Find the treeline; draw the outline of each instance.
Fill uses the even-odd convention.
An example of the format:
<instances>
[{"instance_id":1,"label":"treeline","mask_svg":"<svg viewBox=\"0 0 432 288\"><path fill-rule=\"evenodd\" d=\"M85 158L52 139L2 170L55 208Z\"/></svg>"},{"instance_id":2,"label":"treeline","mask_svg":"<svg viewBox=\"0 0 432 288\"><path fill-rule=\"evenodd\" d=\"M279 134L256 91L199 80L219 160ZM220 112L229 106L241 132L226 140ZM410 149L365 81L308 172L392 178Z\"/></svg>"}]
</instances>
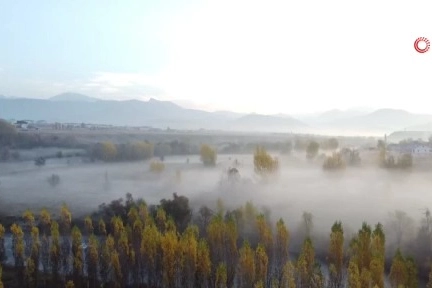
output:
<instances>
[{"instance_id":1,"label":"treeline","mask_svg":"<svg viewBox=\"0 0 432 288\"><path fill-rule=\"evenodd\" d=\"M35 132L30 132L20 133L16 130L14 126L8 123L7 121L0 119L0 150L9 149L29 149L37 147L53 147L76 148L82 148L84 145L80 145L74 137L70 135L65 135L43 134Z\"/></svg>"},{"instance_id":2,"label":"treeline","mask_svg":"<svg viewBox=\"0 0 432 288\"><path fill-rule=\"evenodd\" d=\"M196 215L192 215L187 198L175 195L173 199L161 201L160 205L148 205L142 200L134 201L129 194L126 201L120 200L101 206L98 214L85 218L82 227L73 224L71 214L66 205L61 207L59 218L54 219L46 209L36 216L29 211L24 213L22 223L11 225L15 280L5 285L9 287L114 287L272 287L322 288L327 287L384 287L385 275L389 278L392 287L418 288L418 274L415 259L404 256L398 249L389 268L385 266L386 239L382 225L378 223L374 228L365 223L347 244L342 223L336 221L329 232L329 244L326 257L328 273L324 273L317 258L314 244L310 236L311 218L305 217L306 235L297 259L293 259L289 252L291 233L282 219L274 223L250 203L231 211L225 209L223 203L219 201L215 211L203 206ZM4 239L5 228L0 225L0 256L5 257Z\"/></svg>"}]
</instances>

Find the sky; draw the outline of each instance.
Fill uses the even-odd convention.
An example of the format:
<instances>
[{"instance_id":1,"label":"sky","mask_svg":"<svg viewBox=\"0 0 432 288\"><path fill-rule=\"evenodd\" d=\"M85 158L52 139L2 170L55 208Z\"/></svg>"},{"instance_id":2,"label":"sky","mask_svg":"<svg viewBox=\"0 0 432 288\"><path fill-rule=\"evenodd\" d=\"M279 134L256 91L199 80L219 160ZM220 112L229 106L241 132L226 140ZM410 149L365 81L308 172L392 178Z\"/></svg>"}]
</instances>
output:
<instances>
[{"instance_id":1,"label":"sky","mask_svg":"<svg viewBox=\"0 0 432 288\"><path fill-rule=\"evenodd\" d=\"M37 98L47 98L63 92L75 92L103 99L156 99L174 101L186 106L212 111L227 110L245 113L274 114L278 113L295 114L358 107L405 109L412 112L432 114L432 106L424 103L431 98L432 50L421 55L414 50L414 41L419 37L432 38L432 3L428 0L392 0L372 1L312 0L306 1L280 0L257 1L251 0L162 0L158 1L142 0L37 0L0 0L0 95Z\"/></svg>"}]
</instances>

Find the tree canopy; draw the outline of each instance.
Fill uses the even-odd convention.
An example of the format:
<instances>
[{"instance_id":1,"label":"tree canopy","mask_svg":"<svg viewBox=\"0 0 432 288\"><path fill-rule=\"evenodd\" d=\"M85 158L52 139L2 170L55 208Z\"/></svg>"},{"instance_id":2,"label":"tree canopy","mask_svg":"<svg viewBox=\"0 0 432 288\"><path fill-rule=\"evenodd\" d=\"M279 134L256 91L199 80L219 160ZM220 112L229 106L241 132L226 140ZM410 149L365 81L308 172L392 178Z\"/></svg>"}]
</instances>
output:
<instances>
[{"instance_id":1,"label":"tree canopy","mask_svg":"<svg viewBox=\"0 0 432 288\"><path fill-rule=\"evenodd\" d=\"M205 166L214 166L216 165L217 155L216 151L213 148L206 144L203 144L201 147L200 152L201 160Z\"/></svg>"}]
</instances>

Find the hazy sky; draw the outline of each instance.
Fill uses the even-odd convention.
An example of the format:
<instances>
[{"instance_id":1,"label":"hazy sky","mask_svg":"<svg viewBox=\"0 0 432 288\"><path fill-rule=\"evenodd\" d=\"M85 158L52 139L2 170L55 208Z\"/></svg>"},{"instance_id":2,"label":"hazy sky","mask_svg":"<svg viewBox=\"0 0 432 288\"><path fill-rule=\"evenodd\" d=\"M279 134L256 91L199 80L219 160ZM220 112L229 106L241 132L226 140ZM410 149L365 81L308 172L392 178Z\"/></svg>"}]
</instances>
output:
<instances>
[{"instance_id":1,"label":"hazy sky","mask_svg":"<svg viewBox=\"0 0 432 288\"><path fill-rule=\"evenodd\" d=\"M432 107L425 104L431 96L432 70L432 50L424 54L417 53L413 47L415 39L422 36L432 40L431 0L336 1L332 0L284 1L190 0L153 1L64 0L0 0L0 94L12 96L46 98L62 92L71 91L106 99L154 98L194 103L208 109L223 109L244 112L271 113L299 113L358 106L400 108L415 112L432 112Z\"/></svg>"}]
</instances>

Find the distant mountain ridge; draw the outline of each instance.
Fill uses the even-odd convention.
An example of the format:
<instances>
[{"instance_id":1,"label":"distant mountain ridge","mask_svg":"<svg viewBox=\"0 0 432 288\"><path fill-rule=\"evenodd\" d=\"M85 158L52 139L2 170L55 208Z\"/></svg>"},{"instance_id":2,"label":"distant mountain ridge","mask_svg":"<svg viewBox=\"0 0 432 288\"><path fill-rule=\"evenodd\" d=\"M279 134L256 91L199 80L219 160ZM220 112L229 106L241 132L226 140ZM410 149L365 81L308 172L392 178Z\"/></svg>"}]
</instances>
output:
<instances>
[{"instance_id":1,"label":"distant mountain ridge","mask_svg":"<svg viewBox=\"0 0 432 288\"><path fill-rule=\"evenodd\" d=\"M59 94L50 98L49 99L49 100L54 101L76 101L91 102L100 101L101 99L96 98L81 94L77 93L67 92L65 93Z\"/></svg>"},{"instance_id":2,"label":"distant mountain ridge","mask_svg":"<svg viewBox=\"0 0 432 288\"><path fill-rule=\"evenodd\" d=\"M245 114L226 111L209 112L196 109L188 109L169 101L162 101L152 98L147 101L133 100L116 101L112 100L104 100L81 94L68 92L57 95L48 99L37 99L0 97L0 118L15 119L44 120L50 122L108 124L120 126L149 126L157 128L167 128L187 130L205 129L212 130L270 132L317 133L346 135L347 134L368 134L381 135L416 127L431 127L432 115L413 114L404 110L392 109L380 109L370 112L351 110L344 111L336 109L322 113L310 114L301 119L284 114L267 115L257 114Z\"/></svg>"},{"instance_id":3,"label":"distant mountain ridge","mask_svg":"<svg viewBox=\"0 0 432 288\"><path fill-rule=\"evenodd\" d=\"M152 98L147 101L133 100L116 101L112 100L103 100L76 93L65 93L46 99L32 99L26 98L6 99L0 98L0 118L11 119L27 119L36 121L43 120L50 122L79 123L108 124L119 126L149 126L163 129L169 127L173 129L182 129L187 130L191 129L234 130L243 129L251 131L257 131L246 123L239 126L237 120L245 115L227 111L210 112L194 109L187 109L169 101L162 101ZM260 129L271 132L273 128L267 124L262 124ZM296 127L290 127L290 122L286 122L283 129L289 131Z\"/></svg>"}]
</instances>

